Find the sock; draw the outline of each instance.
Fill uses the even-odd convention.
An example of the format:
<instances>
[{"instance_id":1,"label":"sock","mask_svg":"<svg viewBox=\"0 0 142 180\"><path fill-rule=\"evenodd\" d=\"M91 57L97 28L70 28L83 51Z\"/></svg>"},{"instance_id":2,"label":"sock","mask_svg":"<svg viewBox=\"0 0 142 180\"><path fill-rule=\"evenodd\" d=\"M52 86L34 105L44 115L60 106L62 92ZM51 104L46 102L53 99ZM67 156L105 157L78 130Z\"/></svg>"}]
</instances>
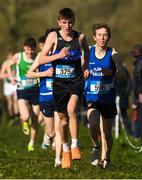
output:
<instances>
[{"instance_id":1,"label":"sock","mask_svg":"<svg viewBox=\"0 0 142 180\"><path fill-rule=\"evenodd\" d=\"M34 145L34 140L31 139L29 143L29 145L32 145L30 146Z\"/></svg>"},{"instance_id":2,"label":"sock","mask_svg":"<svg viewBox=\"0 0 142 180\"><path fill-rule=\"evenodd\" d=\"M71 149L72 148L78 147L78 139L72 139Z\"/></svg>"},{"instance_id":3,"label":"sock","mask_svg":"<svg viewBox=\"0 0 142 180\"><path fill-rule=\"evenodd\" d=\"M49 145L51 144L51 140L50 142L51 138L52 137L49 137L45 132L43 139L43 143Z\"/></svg>"},{"instance_id":4,"label":"sock","mask_svg":"<svg viewBox=\"0 0 142 180\"><path fill-rule=\"evenodd\" d=\"M59 157L56 157L55 160L56 162L60 162L61 161Z\"/></svg>"},{"instance_id":5,"label":"sock","mask_svg":"<svg viewBox=\"0 0 142 180\"><path fill-rule=\"evenodd\" d=\"M69 147L68 143L63 143L63 151L65 152L69 151Z\"/></svg>"}]
</instances>

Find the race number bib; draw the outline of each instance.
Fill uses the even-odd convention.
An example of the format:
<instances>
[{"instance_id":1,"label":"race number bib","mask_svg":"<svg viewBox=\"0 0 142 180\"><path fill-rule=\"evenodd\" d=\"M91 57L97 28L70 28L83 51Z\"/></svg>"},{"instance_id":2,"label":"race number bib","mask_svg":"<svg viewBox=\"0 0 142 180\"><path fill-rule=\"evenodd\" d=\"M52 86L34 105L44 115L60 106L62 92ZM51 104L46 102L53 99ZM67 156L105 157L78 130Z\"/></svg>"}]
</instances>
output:
<instances>
[{"instance_id":1,"label":"race number bib","mask_svg":"<svg viewBox=\"0 0 142 180\"><path fill-rule=\"evenodd\" d=\"M95 83L97 84L92 83L94 84L90 84L90 91L94 94L104 93L105 91L105 85L101 83L102 84L97 83L99 84Z\"/></svg>"},{"instance_id":2,"label":"race number bib","mask_svg":"<svg viewBox=\"0 0 142 180\"><path fill-rule=\"evenodd\" d=\"M110 89L114 87L114 83L106 83L108 84L97 82L91 82L90 85L90 90L92 94L102 94L107 93Z\"/></svg>"},{"instance_id":3,"label":"race number bib","mask_svg":"<svg viewBox=\"0 0 142 180\"><path fill-rule=\"evenodd\" d=\"M30 87L38 86L38 79L34 78L36 79L32 79L24 77L23 79L22 77L20 81L18 81L17 86L18 89L23 89L32 88Z\"/></svg>"},{"instance_id":4,"label":"race number bib","mask_svg":"<svg viewBox=\"0 0 142 180\"><path fill-rule=\"evenodd\" d=\"M74 74L75 69L74 66L61 65L57 65L55 73L56 75L56 77L63 78L70 78L75 77L75 72Z\"/></svg>"},{"instance_id":5,"label":"race number bib","mask_svg":"<svg viewBox=\"0 0 142 180\"><path fill-rule=\"evenodd\" d=\"M47 79L46 82L46 87L48 90L52 90L53 88L53 80L51 79Z\"/></svg>"}]
</instances>

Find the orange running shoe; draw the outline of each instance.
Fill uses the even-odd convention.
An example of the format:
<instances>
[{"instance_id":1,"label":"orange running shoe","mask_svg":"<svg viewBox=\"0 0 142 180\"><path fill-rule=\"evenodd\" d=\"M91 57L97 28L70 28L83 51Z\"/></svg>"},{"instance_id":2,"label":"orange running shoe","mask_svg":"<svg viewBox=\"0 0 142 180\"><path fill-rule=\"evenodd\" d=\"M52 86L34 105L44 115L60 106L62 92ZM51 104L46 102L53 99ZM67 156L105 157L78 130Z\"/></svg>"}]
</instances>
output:
<instances>
[{"instance_id":1,"label":"orange running shoe","mask_svg":"<svg viewBox=\"0 0 142 180\"><path fill-rule=\"evenodd\" d=\"M81 160L81 153L79 148L77 147L71 149L72 160Z\"/></svg>"},{"instance_id":2,"label":"orange running shoe","mask_svg":"<svg viewBox=\"0 0 142 180\"><path fill-rule=\"evenodd\" d=\"M66 152L63 152L62 158L62 162L61 165L62 163L62 168L70 168L71 166L71 154L70 150Z\"/></svg>"}]
</instances>

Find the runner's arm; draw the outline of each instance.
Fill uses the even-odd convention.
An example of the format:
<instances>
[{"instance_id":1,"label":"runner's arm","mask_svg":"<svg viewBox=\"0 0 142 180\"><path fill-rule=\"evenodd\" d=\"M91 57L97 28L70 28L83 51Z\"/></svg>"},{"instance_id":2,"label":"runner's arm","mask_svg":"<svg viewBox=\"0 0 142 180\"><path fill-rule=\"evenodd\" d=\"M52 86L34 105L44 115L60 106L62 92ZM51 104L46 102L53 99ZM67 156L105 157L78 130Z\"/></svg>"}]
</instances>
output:
<instances>
[{"instance_id":1,"label":"runner's arm","mask_svg":"<svg viewBox=\"0 0 142 180\"><path fill-rule=\"evenodd\" d=\"M113 48L112 55L112 59L115 64L117 72L116 77L120 79L125 80L128 78L127 74L123 65L122 60L119 54L118 55L118 51L117 53Z\"/></svg>"},{"instance_id":2,"label":"runner's arm","mask_svg":"<svg viewBox=\"0 0 142 180\"><path fill-rule=\"evenodd\" d=\"M15 78L13 76L11 66L17 63L19 59L19 53L16 53L9 61L8 59L7 68L8 78L9 78L12 84L16 84Z\"/></svg>"},{"instance_id":3,"label":"runner's arm","mask_svg":"<svg viewBox=\"0 0 142 180\"><path fill-rule=\"evenodd\" d=\"M28 71L26 76L29 78L36 78L48 76L52 76L53 72L53 68L49 68L47 71L41 72L38 71L38 68L40 64L39 63L39 59L40 53L36 58L30 69Z\"/></svg>"},{"instance_id":4,"label":"runner's arm","mask_svg":"<svg viewBox=\"0 0 142 180\"><path fill-rule=\"evenodd\" d=\"M82 59L84 60L83 65L84 76L86 79L89 75L89 69L88 71L89 61L90 53L88 44L86 38L84 34L81 34L80 37L81 41L80 39L81 43L83 52L83 56Z\"/></svg>"},{"instance_id":5,"label":"runner's arm","mask_svg":"<svg viewBox=\"0 0 142 180\"><path fill-rule=\"evenodd\" d=\"M68 53L68 49L66 47L61 50L58 54L50 55L50 56L48 55L52 50L55 44L56 40L57 37L56 32L52 32L47 36L46 41L39 57L39 64L43 64L51 62L65 57Z\"/></svg>"},{"instance_id":6,"label":"runner's arm","mask_svg":"<svg viewBox=\"0 0 142 180\"><path fill-rule=\"evenodd\" d=\"M0 72L0 79L8 78L7 67L7 63L5 61L2 65Z\"/></svg>"}]
</instances>

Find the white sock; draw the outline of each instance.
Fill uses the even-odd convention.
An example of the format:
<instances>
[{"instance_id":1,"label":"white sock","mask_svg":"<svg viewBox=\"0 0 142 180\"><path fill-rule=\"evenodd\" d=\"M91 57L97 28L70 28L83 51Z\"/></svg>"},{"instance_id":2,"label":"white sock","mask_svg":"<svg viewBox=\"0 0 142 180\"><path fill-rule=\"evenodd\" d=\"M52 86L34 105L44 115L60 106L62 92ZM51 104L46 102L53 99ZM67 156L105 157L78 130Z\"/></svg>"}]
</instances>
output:
<instances>
[{"instance_id":1,"label":"white sock","mask_svg":"<svg viewBox=\"0 0 142 180\"><path fill-rule=\"evenodd\" d=\"M50 141L51 138L45 133L43 139L43 143L49 145L50 145L51 142Z\"/></svg>"},{"instance_id":2,"label":"white sock","mask_svg":"<svg viewBox=\"0 0 142 180\"><path fill-rule=\"evenodd\" d=\"M61 161L59 157L56 157L55 160L55 162L60 162Z\"/></svg>"},{"instance_id":3,"label":"white sock","mask_svg":"<svg viewBox=\"0 0 142 180\"><path fill-rule=\"evenodd\" d=\"M34 140L31 139L29 143L29 145L34 145Z\"/></svg>"},{"instance_id":4,"label":"white sock","mask_svg":"<svg viewBox=\"0 0 142 180\"><path fill-rule=\"evenodd\" d=\"M78 139L72 139L71 149L72 148L78 147Z\"/></svg>"},{"instance_id":5,"label":"white sock","mask_svg":"<svg viewBox=\"0 0 142 180\"><path fill-rule=\"evenodd\" d=\"M69 147L68 143L63 143L63 151L65 152L69 151Z\"/></svg>"}]
</instances>

